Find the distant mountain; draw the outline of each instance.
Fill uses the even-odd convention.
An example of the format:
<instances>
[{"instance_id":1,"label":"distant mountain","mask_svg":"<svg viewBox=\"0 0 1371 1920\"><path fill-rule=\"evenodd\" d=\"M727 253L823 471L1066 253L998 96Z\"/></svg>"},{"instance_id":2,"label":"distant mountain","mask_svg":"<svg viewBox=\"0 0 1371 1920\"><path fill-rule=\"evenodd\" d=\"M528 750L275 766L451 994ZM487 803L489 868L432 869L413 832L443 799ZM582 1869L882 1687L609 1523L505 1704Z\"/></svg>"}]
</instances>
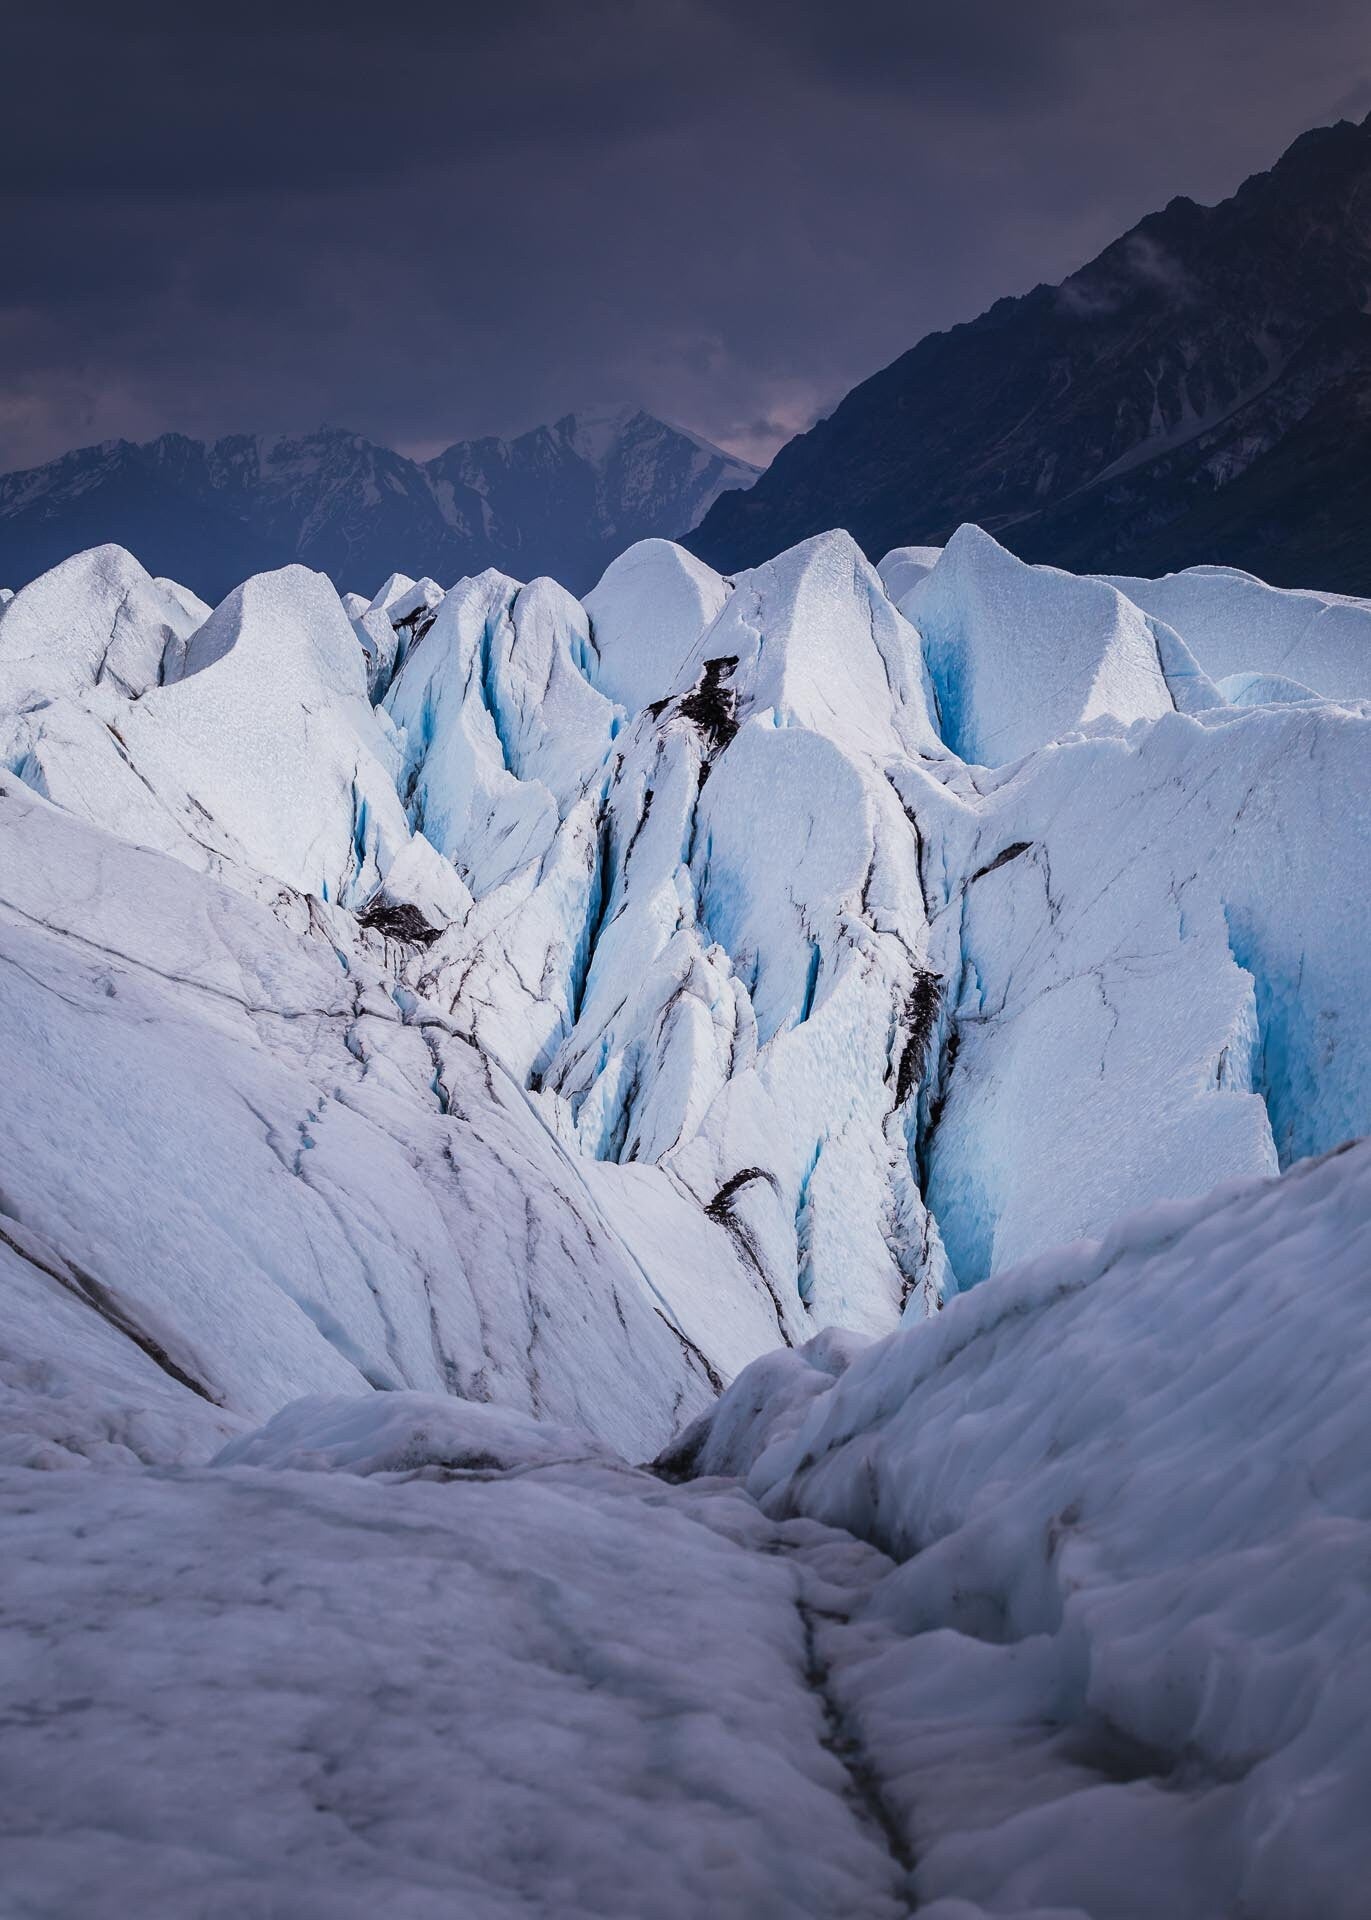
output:
<instances>
[{"instance_id":1,"label":"distant mountain","mask_svg":"<svg viewBox=\"0 0 1371 1920\"><path fill-rule=\"evenodd\" d=\"M296 561L329 573L341 590L373 589L395 568L448 582L491 565L524 578L548 572L578 591L588 591L610 559L634 541L694 525L722 489L750 484L757 470L686 432L633 407L575 413L509 441L490 438L457 444L423 464L348 432L327 428L301 437L230 436L208 444L171 433L143 445L118 440L75 451L47 465L0 478L0 584L17 588L74 552L111 541L129 548L155 573L170 575L214 602L248 574Z\"/></svg>"},{"instance_id":2,"label":"distant mountain","mask_svg":"<svg viewBox=\"0 0 1371 1920\"><path fill-rule=\"evenodd\" d=\"M834 524L845 526L874 558L897 544L943 543L961 521L976 521L1023 557L1078 569L1153 574L1203 561L1246 566L1275 582L1371 593L1371 116L1304 134L1274 167L1213 208L1180 197L1144 220L1063 284L999 302L974 322L929 337L849 394L832 416L786 445L754 488L721 496L686 544L716 567L735 571Z\"/></svg>"}]
</instances>

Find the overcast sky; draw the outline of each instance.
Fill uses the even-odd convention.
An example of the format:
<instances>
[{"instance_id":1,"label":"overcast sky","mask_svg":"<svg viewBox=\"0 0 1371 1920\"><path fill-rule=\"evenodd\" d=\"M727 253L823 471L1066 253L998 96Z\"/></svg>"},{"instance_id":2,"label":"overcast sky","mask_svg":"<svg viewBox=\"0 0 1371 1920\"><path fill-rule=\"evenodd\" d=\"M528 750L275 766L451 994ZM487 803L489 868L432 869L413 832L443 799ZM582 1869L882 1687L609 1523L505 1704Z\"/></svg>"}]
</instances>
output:
<instances>
[{"instance_id":1,"label":"overcast sky","mask_svg":"<svg viewBox=\"0 0 1371 1920\"><path fill-rule=\"evenodd\" d=\"M475 434L515 432L588 402L633 400L757 460L920 336L1042 280L1058 280L1143 214L1178 193L1212 201L1270 162L1305 127L1371 109L1371 40L1360 0L721 0L451 0L444 7L411 0L229 0L223 7L48 0L2 10L0 131L0 469L24 465L103 437L345 426L417 453Z\"/></svg>"}]
</instances>

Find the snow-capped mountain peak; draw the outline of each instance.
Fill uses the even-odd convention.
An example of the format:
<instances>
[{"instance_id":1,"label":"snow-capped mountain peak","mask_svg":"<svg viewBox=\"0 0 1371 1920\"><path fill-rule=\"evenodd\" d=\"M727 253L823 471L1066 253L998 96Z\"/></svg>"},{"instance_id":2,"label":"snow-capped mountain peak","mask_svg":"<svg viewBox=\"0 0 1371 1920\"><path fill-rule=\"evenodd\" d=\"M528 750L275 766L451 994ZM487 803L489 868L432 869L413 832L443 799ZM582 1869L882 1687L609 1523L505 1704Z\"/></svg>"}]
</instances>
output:
<instances>
[{"instance_id":1,"label":"snow-capped mountain peak","mask_svg":"<svg viewBox=\"0 0 1371 1920\"><path fill-rule=\"evenodd\" d=\"M395 568L450 581L490 565L528 577L546 572L585 592L617 552L641 537L678 535L695 524L722 489L750 485L756 469L631 405L589 408L509 440L489 438L458 443L422 464L346 429L325 426L304 434L235 434L207 443L170 433L146 444L115 441L76 451L40 468L0 477L0 575L20 584L76 551L114 541L144 555L159 573L183 581L213 602L249 573L298 561L329 573L339 591L348 591Z\"/></svg>"}]
</instances>

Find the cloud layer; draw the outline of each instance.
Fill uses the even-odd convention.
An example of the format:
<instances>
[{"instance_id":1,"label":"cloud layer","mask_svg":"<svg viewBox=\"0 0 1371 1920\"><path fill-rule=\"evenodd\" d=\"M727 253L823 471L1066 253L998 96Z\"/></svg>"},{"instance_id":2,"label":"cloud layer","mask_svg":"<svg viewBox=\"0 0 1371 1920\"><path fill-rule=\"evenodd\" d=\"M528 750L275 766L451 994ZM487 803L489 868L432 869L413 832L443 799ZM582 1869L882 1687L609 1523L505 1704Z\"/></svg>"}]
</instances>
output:
<instances>
[{"instance_id":1,"label":"cloud layer","mask_svg":"<svg viewBox=\"0 0 1371 1920\"><path fill-rule=\"evenodd\" d=\"M1219 198L1308 125L1371 106L1362 0L1326 0L1316 29L1273 0L964 0L954 9L917 0L510 0L503 6L241 0L231 10L62 1L11 11L0 49L10 81L0 122L0 467L15 467L111 435L344 425L422 451L467 434L514 431L589 400L634 399L756 459L927 330L970 316L1000 294L1063 276L1145 211L1179 192Z\"/></svg>"}]
</instances>

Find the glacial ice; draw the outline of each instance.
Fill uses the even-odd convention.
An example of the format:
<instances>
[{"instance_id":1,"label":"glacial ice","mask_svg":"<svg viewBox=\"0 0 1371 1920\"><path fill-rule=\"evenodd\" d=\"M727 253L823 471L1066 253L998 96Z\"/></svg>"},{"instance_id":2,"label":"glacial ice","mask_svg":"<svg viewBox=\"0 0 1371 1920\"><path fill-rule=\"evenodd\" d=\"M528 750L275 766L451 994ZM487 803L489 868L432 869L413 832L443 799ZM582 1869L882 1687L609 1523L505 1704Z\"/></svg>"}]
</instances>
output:
<instances>
[{"instance_id":1,"label":"glacial ice","mask_svg":"<svg viewBox=\"0 0 1371 1920\"><path fill-rule=\"evenodd\" d=\"M1175 708L1219 703L1182 642L1169 633L1159 635L1156 624L1107 583L1024 564L975 526L960 527L930 572L903 597L902 610L922 635L945 741L961 757L990 766L1004 766L1100 719L1122 724L1159 717Z\"/></svg>"},{"instance_id":2,"label":"glacial ice","mask_svg":"<svg viewBox=\"0 0 1371 1920\"><path fill-rule=\"evenodd\" d=\"M0 1470L0 1680L9 1707L6 1890L42 1920L79 1910L97 1920L259 1906L321 1920L385 1913L604 1916L739 1920L930 1914L937 1920L1200 1920L1238 1911L1257 1920L1359 1920L1364 1910L1371 1503L1364 1326L1371 1155L1364 1144L1273 1181L1161 1207L1021 1269L874 1343L835 1329L757 1360L649 1472L631 1466L590 1435L512 1409L410 1392L305 1399L225 1445L209 1467Z\"/></svg>"},{"instance_id":3,"label":"glacial ice","mask_svg":"<svg viewBox=\"0 0 1371 1920\"><path fill-rule=\"evenodd\" d=\"M594 685L632 714L672 691L682 665L700 635L719 613L727 596L727 584L704 563L673 542L654 537L634 544L612 562L583 604L591 624L590 652L581 664Z\"/></svg>"},{"instance_id":4,"label":"glacial ice","mask_svg":"<svg viewBox=\"0 0 1371 1920\"><path fill-rule=\"evenodd\" d=\"M353 619L324 579L297 567L251 581L197 623L116 549L102 549L33 584L6 617L0 661L28 690L8 717L9 768L68 813L185 861L269 906L272 888L371 917L402 1006L427 1008L524 1086L542 1123L575 1159L650 1169L673 1205L697 1209L745 1272L725 1373L755 1352L758 1313L790 1345L831 1323L874 1332L1061 1240L1101 1231L1123 1206L1191 1193L1319 1151L1366 1126L1368 1076L1358 939L1345 877L1366 869L1365 716L1359 707L1284 697L1249 677L1228 705L1173 631L1104 584L1025 565L970 527L941 551L887 557L921 629L909 625L847 535L824 535L726 585L668 542L642 542L613 566L583 609L555 583L485 574L447 590L394 574ZM631 713L594 683L641 672L649 701ZM49 658L35 640L44 608L62 610ZM100 668L106 650L125 664L117 685Z\"/></svg>"},{"instance_id":5,"label":"glacial ice","mask_svg":"<svg viewBox=\"0 0 1371 1920\"><path fill-rule=\"evenodd\" d=\"M445 591L428 576L416 582L407 575L396 573L390 576L369 603L360 595L343 595L344 605L367 659L368 690L374 703L382 700L399 665L430 625Z\"/></svg>"},{"instance_id":6,"label":"glacial ice","mask_svg":"<svg viewBox=\"0 0 1371 1920\"><path fill-rule=\"evenodd\" d=\"M936 546L907 546L894 549L879 562L877 570L888 597L898 607L905 597L935 566L944 549Z\"/></svg>"},{"instance_id":7,"label":"glacial ice","mask_svg":"<svg viewBox=\"0 0 1371 1920\"><path fill-rule=\"evenodd\" d=\"M1073 580L962 528L943 551L898 549L876 570L837 532L725 582L666 541L630 548L581 605L552 580L388 581L368 600L299 567L247 581L212 612L113 547L75 558L14 596L0 618L0 1506L0 1673L20 1712L8 1877L34 1915L210 1912L223 1899L306 1914L601 1914L1073 1916L1357 1920L1367 1865L1355 1800L1366 1722L1364 1267L1371 1159L1341 1142L1371 1130L1363 881L1371 866L1371 709L1353 672L1364 608L1205 569L1158 583Z\"/></svg>"},{"instance_id":8,"label":"glacial ice","mask_svg":"<svg viewBox=\"0 0 1371 1920\"><path fill-rule=\"evenodd\" d=\"M1103 1238L1050 1254L957 1301L937 1322L891 1336L838 1364L804 1353L760 1359L679 1444L674 1469L736 1476L772 1521L808 1520L847 1531L895 1563L868 1591L865 1644L839 1644L829 1680L851 1736L872 1759L891 1816L908 1840L919 1912L945 1917L1063 1913L1133 1920L1243 1913L1271 1920L1352 1920L1364 1910L1368 1856L1363 1801L1371 1751L1365 1708L1371 1693L1371 1450L1367 1446L1366 1264L1371 1230L1371 1149L1363 1142L1264 1185L1236 1185L1124 1219Z\"/></svg>"},{"instance_id":9,"label":"glacial ice","mask_svg":"<svg viewBox=\"0 0 1371 1920\"><path fill-rule=\"evenodd\" d=\"M153 579L122 547L106 546L75 555L12 596L5 610L5 639L0 651L0 715L5 721L29 706L104 685L127 697L136 697L159 683L164 653L187 640L209 611L183 588Z\"/></svg>"},{"instance_id":10,"label":"glacial ice","mask_svg":"<svg viewBox=\"0 0 1371 1920\"><path fill-rule=\"evenodd\" d=\"M1251 575L1232 568L1202 566L1152 580L1119 576L1111 583L1141 609L1177 630L1207 673L1219 680L1243 672L1290 678L1331 699L1371 699L1371 602L1334 594L1275 588Z\"/></svg>"},{"instance_id":11,"label":"glacial ice","mask_svg":"<svg viewBox=\"0 0 1371 1920\"><path fill-rule=\"evenodd\" d=\"M648 1452L709 1394L709 1308L677 1290L680 1309L666 1305L585 1181L509 1078L396 986L379 937L362 932L351 915L282 890L261 906L165 858L95 833L4 777L0 791L7 855L0 877L0 932L7 992L0 1004L0 1129L6 1142L1 1228L28 1237L47 1295L60 1290L126 1331L127 1400L142 1403L151 1357L214 1422L262 1419L300 1394L414 1388L497 1401L579 1424L625 1451ZM42 1452L57 1443L81 1458L118 1437L104 1411L87 1420L72 1361L60 1347L39 1397L72 1408L59 1443L45 1414ZM697 1248L727 1277L735 1259L726 1233L701 1220ZM763 1350L731 1334L738 1365Z\"/></svg>"}]
</instances>

